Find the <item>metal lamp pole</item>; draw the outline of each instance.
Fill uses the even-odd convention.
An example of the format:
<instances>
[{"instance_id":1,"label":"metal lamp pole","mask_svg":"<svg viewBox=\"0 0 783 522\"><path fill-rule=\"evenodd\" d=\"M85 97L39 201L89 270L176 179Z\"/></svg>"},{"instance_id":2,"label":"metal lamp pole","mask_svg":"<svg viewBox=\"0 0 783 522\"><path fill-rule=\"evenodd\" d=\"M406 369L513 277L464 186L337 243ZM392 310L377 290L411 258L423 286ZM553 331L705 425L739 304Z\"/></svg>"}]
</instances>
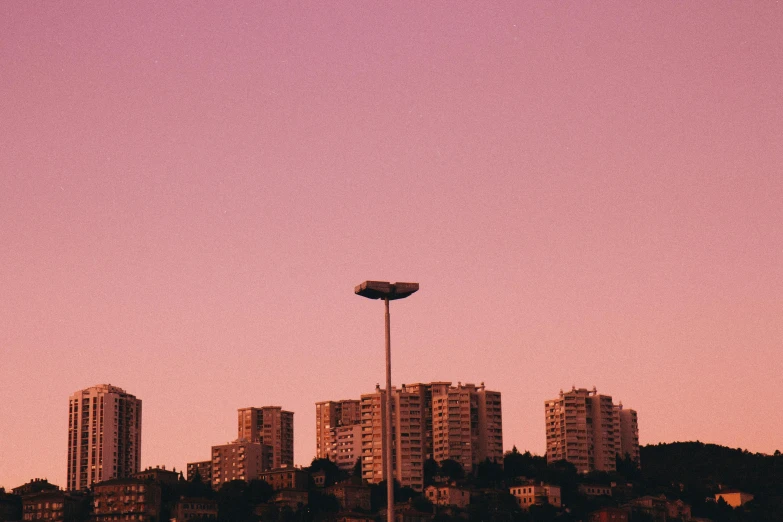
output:
<instances>
[{"instance_id":1,"label":"metal lamp pole","mask_svg":"<svg viewBox=\"0 0 783 522\"><path fill-rule=\"evenodd\" d=\"M394 522L394 492L393 488L394 482L392 442L393 438L392 425L392 412L393 402L391 382L390 326L390 320L389 301L407 297L419 289L418 283L394 283L374 281L366 281L355 288L355 294L372 299L383 299L385 307L385 347L386 369L386 390L385 439L384 443L386 466L387 496L387 522Z\"/></svg>"}]
</instances>

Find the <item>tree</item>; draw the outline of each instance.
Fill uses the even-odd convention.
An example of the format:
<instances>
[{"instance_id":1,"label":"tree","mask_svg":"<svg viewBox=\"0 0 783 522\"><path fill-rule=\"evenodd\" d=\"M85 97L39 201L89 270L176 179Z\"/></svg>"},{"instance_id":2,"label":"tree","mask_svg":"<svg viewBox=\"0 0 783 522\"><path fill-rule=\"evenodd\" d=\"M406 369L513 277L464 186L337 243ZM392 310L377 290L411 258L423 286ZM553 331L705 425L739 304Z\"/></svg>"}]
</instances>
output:
<instances>
[{"instance_id":1,"label":"tree","mask_svg":"<svg viewBox=\"0 0 783 522\"><path fill-rule=\"evenodd\" d=\"M430 458L423 463L424 485L427 486L435 483L435 476L437 476L439 472L439 467L437 462L434 459Z\"/></svg>"},{"instance_id":2,"label":"tree","mask_svg":"<svg viewBox=\"0 0 783 522\"><path fill-rule=\"evenodd\" d=\"M352 477L357 478L358 478L361 483L362 477L362 459L360 456L356 461L353 467L352 472Z\"/></svg>"},{"instance_id":3,"label":"tree","mask_svg":"<svg viewBox=\"0 0 783 522\"><path fill-rule=\"evenodd\" d=\"M497 487L503 480L503 466L487 458L485 460L477 465L476 474L476 484L480 487Z\"/></svg>"},{"instance_id":4,"label":"tree","mask_svg":"<svg viewBox=\"0 0 783 522\"><path fill-rule=\"evenodd\" d=\"M465 475L464 470L462 466L458 461L451 459L446 459L440 462L440 470L442 474L446 475L449 479L454 480L458 480L463 479Z\"/></svg>"},{"instance_id":5,"label":"tree","mask_svg":"<svg viewBox=\"0 0 783 522\"><path fill-rule=\"evenodd\" d=\"M310 466L310 473L318 472L320 471L324 472L325 480L324 486L329 486L347 477L345 475L334 462L327 458L314 458Z\"/></svg>"},{"instance_id":6,"label":"tree","mask_svg":"<svg viewBox=\"0 0 783 522\"><path fill-rule=\"evenodd\" d=\"M253 507L248 500L245 494L248 488L248 483L242 480L233 480L223 483L217 495L219 519L234 522L253 522L255 518L253 514Z\"/></svg>"}]
</instances>

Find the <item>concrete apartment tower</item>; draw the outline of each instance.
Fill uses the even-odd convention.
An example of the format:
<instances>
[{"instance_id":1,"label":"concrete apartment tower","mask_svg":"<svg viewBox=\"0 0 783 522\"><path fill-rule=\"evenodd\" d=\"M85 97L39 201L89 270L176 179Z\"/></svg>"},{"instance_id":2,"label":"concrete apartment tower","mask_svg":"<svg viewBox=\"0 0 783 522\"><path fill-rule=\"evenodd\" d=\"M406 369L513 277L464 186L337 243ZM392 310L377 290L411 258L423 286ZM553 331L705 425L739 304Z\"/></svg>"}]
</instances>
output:
<instances>
[{"instance_id":1,"label":"concrete apartment tower","mask_svg":"<svg viewBox=\"0 0 783 522\"><path fill-rule=\"evenodd\" d=\"M271 466L275 468L294 465L294 435L293 412L283 410L278 406L267 406L259 408L251 407L238 409L238 440L244 440L269 446L271 454Z\"/></svg>"},{"instance_id":2,"label":"concrete apartment tower","mask_svg":"<svg viewBox=\"0 0 783 522\"><path fill-rule=\"evenodd\" d=\"M392 388L393 402L392 420L393 424L392 447L393 471L395 478L403 487L408 486L417 491L422 491L424 483L423 470L423 435L421 418L422 414L421 396L417 393L411 393L404 385L401 389ZM376 386L375 393L361 395L362 431L362 478L370 483L378 483L385 480L387 463L385 456L384 423L386 403L385 391Z\"/></svg>"},{"instance_id":3,"label":"concrete apartment tower","mask_svg":"<svg viewBox=\"0 0 783 522\"><path fill-rule=\"evenodd\" d=\"M631 409L623 409L622 403L614 407L616 416L619 420L620 432L620 457L624 458L628 455L637 465L640 463L639 434L637 412Z\"/></svg>"},{"instance_id":4,"label":"concrete apartment tower","mask_svg":"<svg viewBox=\"0 0 783 522\"><path fill-rule=\"evenodd\" d=\"M451 386L443 387L439 385L434 388L431 394L432 408L432 438L433 458L438 462L449 459L459 462L466 473L472 473L478 464L487 459L497 463L502 463L503 456L502 437L502 421L500 393L485 390L483 383L478 387L472 384L459 384L455 387Z\"/></svg>"},{"instance_id":5,"label":"concrete apartment tower","mask_svg":"<svg viewBox=\"0 0 783 522\"><path fill-rule=\"evenodd\" d=\"M69 397L67 489L72 491L87 488L92 484L114 478L126 478L139 471L140 463L142 401L118 387L107 384L103 384L78 391Z\"/></svg>"},{"instance_id":6,"label":"concrete apartment tower","mask_svg":"<svg viewBox=\"0 0 783 522\"><path fill-rule=\"evenodd\" d=\"M359 400L342 400L338 401L325 401L316 403L316 458L328 458L337 464L339 468L348 471L352 470L361 453L361 412Z\"/></svg>"},{"instance_id":7,"label":"concrete apartment tower","mask_svg":"<svg viewBox=\"0 0 783 522\"><path fill-rule=\"evenodd\" d=\"M439 462L448 459L459 461L466 473L472 473L478 464L487 459L502 464L503 454L501 401L500 392L486 390L482 382L480 386L459 383L453 387L449 381L404 385L399 389L394 389L393 434L394 471L398 481L419 491L423 486L423 464L429 457ZM385 462L383 450L383 425L385 412L384 391L377 387L375 393L361 396L362 448L362 477L370 483L380 482L385 476Z\"/></svg>"},{"instance_id":8,"label":"concrete apartment tower","mask_svg":"<svg viewBox=\"0 0 783 522\"><path fill-rule=\"evenodd\" d=\"M636 422L636 412L632 410L622 410L621 406L614 406L611 396L598 394L595 388L591 390L574 388L568 392L561 391L557 399L545 401L545 414L547 445L547 461L551 463L560 460L565 460L573 464L581 474L593 471L614 471L616 467L616 456L627 453L638 458L638 426ZM622 445L622 425L626 426L626 446Z\"/></svg>"}]
</instances>

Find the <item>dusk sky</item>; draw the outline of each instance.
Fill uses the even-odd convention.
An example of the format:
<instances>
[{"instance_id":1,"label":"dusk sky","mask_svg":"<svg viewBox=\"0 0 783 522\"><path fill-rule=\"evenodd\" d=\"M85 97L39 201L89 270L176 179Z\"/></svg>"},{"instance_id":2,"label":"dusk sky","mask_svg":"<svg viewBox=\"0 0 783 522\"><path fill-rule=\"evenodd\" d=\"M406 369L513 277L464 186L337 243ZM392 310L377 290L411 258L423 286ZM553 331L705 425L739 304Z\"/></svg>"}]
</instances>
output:
<instances>
[{"instance_id":1,"label":"dusk sky","mask_svg":"<svg viewBox=\"0 0 783 522\"><path fill-rule=\"evenodd\" d=\"M357 398L384 381L383 304L354 296L354 286L367 279L420 282L420 292L391 306L393 382L468 381L502 392L504 447L545 454L544 401L573 386L595 388L638 412L641 444L698 440L767 453L783 448L783 8L776 2L53 2L3 1L0 12L0 487L13 488L36 476L65 487L68 396L82 388L109 382L143 399L142 466L185 467L186 462L209 459L211 446L236 439L237 407L276 405L295 412L295 463L307 466L315 454L315 401Z\"/></svg>"}]
</instances>

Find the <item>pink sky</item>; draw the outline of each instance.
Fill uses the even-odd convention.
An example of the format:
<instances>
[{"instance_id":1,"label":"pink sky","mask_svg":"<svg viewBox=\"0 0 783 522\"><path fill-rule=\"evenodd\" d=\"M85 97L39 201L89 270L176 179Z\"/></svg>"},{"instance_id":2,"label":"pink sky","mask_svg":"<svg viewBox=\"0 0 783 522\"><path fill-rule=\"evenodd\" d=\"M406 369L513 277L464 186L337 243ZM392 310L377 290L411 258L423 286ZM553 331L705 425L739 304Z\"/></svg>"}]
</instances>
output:
<instances>
[{"instance_id":1,"label":"pink sky","mask_svg":"<svg viewBox=\"0 0 783 522\"><path fill-rule=\"evenodd\" d=\"M641 443L697 439L767 453L783 448L783 36L783 8L775 2L608 2L592 3L312 2L157 3L157 2L0 2L0 486L14 487L36 476L65 486L68 395L97 383L117 384L144 401L142 465L176 466L210 457L210 447L236 438L236 408L277 404L295 412L296 462L308 465L315 452L314 402L358 397L383 381L383 305L353 296L353 286L368 278L420 282L421 292L392 306L393 377L395 384L442 380L482 383L503 393L504 445L544 454L543 402L564 388L593 386L639 412Z\"/></svg>"}]
</instances>

